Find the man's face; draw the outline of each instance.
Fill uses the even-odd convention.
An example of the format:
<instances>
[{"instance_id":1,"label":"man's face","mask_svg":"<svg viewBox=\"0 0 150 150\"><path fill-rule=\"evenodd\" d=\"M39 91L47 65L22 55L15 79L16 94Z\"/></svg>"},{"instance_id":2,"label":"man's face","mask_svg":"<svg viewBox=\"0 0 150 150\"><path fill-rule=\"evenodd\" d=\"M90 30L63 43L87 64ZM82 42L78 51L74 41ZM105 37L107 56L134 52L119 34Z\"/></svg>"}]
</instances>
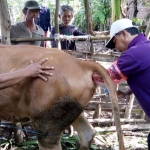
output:
<instances>
[{"instance_id":1,"label":"man's face","mask_svg":"<svg viewBox=\"0 0 150 150\"><path fill-rule=\"evenodd\" d=\"M27 10L25 14L26 18L26 20L33 21L34 20L35 22L38 18L39 13L39 9L30 9L32 10Z\"/></svg>"},{"instance_id":2,"label":"man's face","mask_svg":"<svg viewBox=\"0 0 150 150\"><path fill-rule=\"evenodd\" d=\"M128 44L127 40L128 38L126 34L127 33L122 31L116 35L113 39L113 41L115 45L115 49L121 52L123 52L128 48Z\"/></svg>"},{"instance_id":3,"label":"man's face","mask_svg":"<svg viewBox=\"0 0 150 150\"><path fill-rule=\"evenodd\" d=\"M59 15L59 17L61 20L61 24L65 26L67 26L70 22L73 17L71 11L66 10L66 11L63 12L63 14Z\"/></svg>"}]
</instances>

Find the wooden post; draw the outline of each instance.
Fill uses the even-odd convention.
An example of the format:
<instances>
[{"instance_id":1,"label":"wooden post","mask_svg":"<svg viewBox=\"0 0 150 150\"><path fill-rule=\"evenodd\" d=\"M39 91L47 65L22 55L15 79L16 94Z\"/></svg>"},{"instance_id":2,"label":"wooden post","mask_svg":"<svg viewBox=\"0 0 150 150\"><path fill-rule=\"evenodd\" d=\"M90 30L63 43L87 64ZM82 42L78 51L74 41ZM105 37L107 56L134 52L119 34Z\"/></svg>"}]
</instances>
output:
<instances>
[{"instance_id":1,"label":"wooden post","mask_svg":"<svg viewBox=\"0 0 150 150\"><path fill-rule=\"evenodd\" d=\"M59 34L59 25L58 20L59 10L60 4L60 0L56 0L56 4L55 15L55 34ZM59 44L59 40L57 38L56 42L56 46L57 48Z\"/></svg>"},{"instance_id":2,"label":"wooden post","mask_svg":"<svg viewBox=\"0 0 150 150\"><path fill-rule=\"evenodd\" d=\"M144 119L145 117L145 113L142 109L141 119Z\"/></svg>"},{"instance_id":3,"label":"wooden post","mask_svg":"<svg viewBox=\"0 0 150 150\"><path fill-rule=\"evenodd\" d=\"M91 13L89 5L89 0L84 0L85 13L86 23L86 34L90 34L92 30L91 27L91 21L92 23L91 18ZM93 44L91 39L90 41L87 41L91 43L90 46L90 48L89 48L91 52L94 52L94 49Z\"/></svg>"},{"instance_id":4,"label":"wooden post","mask_svg":"<svg viewBox=\"0 0 150 150\"><path fill-rule=\"evenodd\" d=\"M148 39L149 39L150 33L150 21L149 21L146 28L145 34L147 38Z\"/></svg>"},{"instance_id":5,"label":"wooden post","mask_svg":"<svg viewBox=\"0 0 150 150\"><path fill-rule=\"evenodd\" d=\"M129 103L126 107L125 116L125 118L130 119L132 109L134 100L135 98L135 97L133 93L130 97Z\"/></svg>"},{"instance_id":6,"label":"wooden post","mask_svg":"<svg viewBox=\"0 0 150 150\"><path fill-rule=\"evenodd\" d=\"M95 111L93 115L93 119L100 119L101 109L101 104L99 103L100 104L96 104L96 106ZM101 102L101 98L100 97L99 102Z\"/></svg>"},{"instance_id":7,"label":"wooden post","mask_svg":"<svg viewBox=\"0 0 150 150\"><path fill-rule=\"evenodd\" d=\"M1 37L1 43L5 45L9 45L11 44L10 41L10 27L11 23L9 14L8 9L7 0L0 0L0 25L1 31L0 29L1 35L0 33ZM0 136L1 134L1 126L0 128ZM1 148L1 143L0 145L0 150ZM1 119L0 122L1 124Z\"/></svg>"},{"instance_id":8,"label":"wooden post","mask_svg":"<svg viewBox=\"0 0 150 150\"><path fill-rule=\"evenodd\" d=\"M11 45L10 38L10 29L11 23L9 14L8 9L7 0L0 0L0 18L1 22L0 20L1 25L0 23L1 29L1 38L2 44L7 45Z\"/></svg>"},{"instance_id":9,"label":"wooden post","mask_svg":"<svg viewBox=\"0 0 150 150\"><path fill-rule=\"evenodd\" d=\"M91 28L91 18L89 4L89 0L84 0L85 13L86 23L86 33L89 34L90 34Z\"/></svg>"}]
</instances>

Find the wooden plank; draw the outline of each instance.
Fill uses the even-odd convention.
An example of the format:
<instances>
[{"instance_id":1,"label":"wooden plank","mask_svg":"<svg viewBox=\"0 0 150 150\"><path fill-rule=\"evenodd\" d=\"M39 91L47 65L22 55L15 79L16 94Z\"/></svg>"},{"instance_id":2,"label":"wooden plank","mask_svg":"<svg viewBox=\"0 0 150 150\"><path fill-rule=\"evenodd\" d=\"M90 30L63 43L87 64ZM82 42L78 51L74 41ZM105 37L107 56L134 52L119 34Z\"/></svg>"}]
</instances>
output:
<instances>
[{"instance_id":1,"label":"wooden plank","mask_svg":"<svg viewBox=\"0 0 150 150\"><path fill-rule=\"evenodd\" d=\"M110 104L111 106L111 102L106 102L94 101L90 101L89 104L91 103L100 104ZM117 103L120 105L129 105L126 103Z\"/></svg>"},{"instance_id":2,"label":"wooden plank","mask_svg":"<svg viewBox=\"0 0 150 150\"><path fill-rule=\"evenodd\" d=\"M134 125L128 124L126 125L121 125L122 130L124 131L128 131L143 130L150 130L150 125L148 124L140 124ZM110 126L112 127L95 127L94 129L98 132L112 131L116 131L116 127L114 126Z\"/></svg>"},{"instance_id":3,"label":"wooden plank","mask_svg":"<svg viewBox=\"0 0 150 150\"><path fill-rule=\"evenodd\" d=\"M1 34L1 43L5 45L11 45L10 40L10 29L11 23L8 9L7 0L0 0L0 20Z\"/></svg>"},{"instance_id":4,"label":"wooden plank","mask_svg":"<svg viewBox=\"0 0 150 150\"><path fill-rule=\"evenodd\" d=\"M135 97L134 94L131 94L129 101L129 103L126 107L125 112L125 117L124 118L130 119L132 111L134 101Z\"/></svg>"},{"instance_id":5,"label":"wooden plank","mask_svg":"<svg viewBox=\"0 0 150 150\"><path fill-rule=\"evenodd\" d=\"M89 119L87 120L91 123L114 123L114 119ZM121 123L126 123L137 122L141 122L141 123L146 121L142 119L120 119Z\"/></svg>"},{"instance_id":6,"label":"wooden plank","mask_svg":"<svg viewBox=\"0 0 150 150\"><path fill-rule=\"evenodd\" d=\"M141 109L132 109L131 112L133 113L142 114L143 110ZM100 110L105 111L111 112L113 110L110 108L103 108ZM87 106L86 110L95 110L95 108L88 108ZM125 112L125 109L119 109L120 112Z\"/></svg>"}]
</instances>

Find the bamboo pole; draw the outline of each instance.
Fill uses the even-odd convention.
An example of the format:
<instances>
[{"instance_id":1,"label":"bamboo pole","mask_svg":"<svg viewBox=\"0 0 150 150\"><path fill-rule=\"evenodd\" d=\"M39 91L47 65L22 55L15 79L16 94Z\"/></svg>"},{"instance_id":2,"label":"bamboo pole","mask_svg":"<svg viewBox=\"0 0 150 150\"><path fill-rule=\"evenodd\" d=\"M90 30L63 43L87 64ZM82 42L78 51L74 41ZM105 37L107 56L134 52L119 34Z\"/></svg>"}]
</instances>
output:
<instances>
[{"instance_id":1,"label":"bamboo pole","mask_svg":"<svg viewBox=\"0 0 150 150\"><path fill-rule=\"evenodd\" d=\"M0 33L1 37L1 43L5 45L11 45L10 38L10 27L11 23L9 14L8 9L7 0L0 0L0 21L1 35ZM1 126L0 128L0 137L1 135ZM0 150L1 148L1 143L0 145ZM1 123L1 119L0 121Z\"/></svg>"},{"instance_id":2,"label":"bamboo pole","mask_svg":"<svg viewBox=\"0 0 150 150\"><path fill-rule=\"evenodd\" d=\"M1 22L0 20L1 25L0 23L1 29L1 40L2 44L7 45L11 45L10 38L10 29L11 23L9 14L8 9L7 0L0 0L0 18Z\"/></svg>"},{"instance_id":3,"label":"bamboo pole","mask_svg":"<svg viewBox=\"0 0 150 150\"><path fill-rule=\"evenodd\" d=\"M132 109L131 112L134 113L138 114L142 114L142 109ZM112 112L112 109L110 108L101 108L101 111L110 112ZM121 113L125 113L125 109L123 108L121 109L119 109L120 114ZM95 108L88 108L87 106L86 110L95 110ZM127 117L127 119L128 119L128 118Z\"/></svg>"},{"instance_id":4,"label":"bamboo pole","mask_svg":"<svg viewBox=\"0 0 150 150\"><path fill-rule=\"evenodd\" d=\"M145 34L147 38L148 39L149 39L150 33L150 20L149 20L145 33Z\"/></svg>"},{"instance_id":5,"label":"bamboo pole","mask_svg":"<svg viewBox=\"0 0 150 150\"><path fill-rule=\"evenodd\" d=\"M55 38L50 37L47 37L43 38L11 38L11 41L14 42L21 42L36 41L50 41L55 40ZM72 36L62 35L58 35L58 38L57 39L60 40L68 39L71 40L86 41L87 41L88 38L89 40L89 36L85 35L86 36ZM90 40L103 40L108 39L111 37L109 36L90 36Z\"/></svg>"},{"instance_id":6,"label":"bamboo pole","mask_svg":"<svg viewBox=\"0 0 150 150\"><path fill-rule=\"evenodd\" d=\"M85 16L86 22L86 33L89 34L90 34L91 28L91 16L89 4L89 0L84 0Z\"/></svg>"},{"instance_id":7,"label":"bamboo pole","mask_svg":"<svg viewBox=\"0 0 150 150\"><path fill-rule=\"evenodd\" d=\"M122 130L127 131L142 130L150 130L150 125L148 124L139 124L135 125L128 124L120 126L122 127ZM105 132L108 131L106 132L111 131L116 131L115 126L110 126L112 127L95 127L94 129L98 132ZM147 135L148 134L144 135L147 136Z\"/></svg>"},{"instance_id":8,"label":"bamboo pole","mask_svg":"<svg viewBox=\"0 0 150 150\"><path fill-rule=\"evenodd\" d=\"M125 114L125 118L130 119L132 110L135 97L134 94L131 94L129 101L129 103L126 107Z\"/></svg>"},{"instance_id":9,"label":"bamboo pole","mask_svg":"<svg viewBox=\"0 0 150 150\"><path fill-rule=\"evenodd\" d=\"M60 4L60 0L56 0L55 3L56 1L55 7L56 5L55 12L55 22L54 20L55 26L55 33L58 34L59 34L59 25L58 20L59 10ZM56 39L56 47L60 46L59 45L59 41L60 40Z\"/></svg>"},{"instance_id":10,"label":"bamboo pole","mask_svg":"<svg viewBox=\"0 0 150 150\"><path fill-rule=\"evenodd\" d=\"M36 41L51 41L55 40L55 38L49 37L45 37L41 38L11 38L10 40L13 42L21 42ZM89 40L89 35L87 36L88 35L82 36L72 36L62 35L58 35L58 39L60 40L69 39L81 41L87 41L88 38ZM97 35L95 36L90 36L90 40L103 40L110 39L109 32L110 31L106 31L102 32L97 32ZM136 27L139 29L146 29L146 26L138 26L140 27Z\"/></svg>"},{"instance_id":11,"label":"bamboo pole","mask_svg":"<svg viewBox=\"0 0 150 150\"><path fill-rule=\"evenodd\" d=\"M92 23L91 18L91 13L89 5L89 0L84 0L85 16L86 20L86 34L90 34L92 30L91 27L91 21ZM89 39L90 44L89 49L89 51L93 52L94 50L93 44L91 39L90 41Z\"/></svg>"},{"instance_id":12,"label":"bamboo pole","mask_svg":"<svg viewBox=\"0 0 150 150\"><path fill-rule=\"evenodd\" d=\"M114 123L114 119L89 119L87 120L91 123ZM120 119L121 124L122 123L126 123L137 122L141 122L141 123L146 121L142 119ZM119 149L119 150L123 150L123 147ZM122 146L121 144L120 146Z\"/></svg>"}]
</instances>

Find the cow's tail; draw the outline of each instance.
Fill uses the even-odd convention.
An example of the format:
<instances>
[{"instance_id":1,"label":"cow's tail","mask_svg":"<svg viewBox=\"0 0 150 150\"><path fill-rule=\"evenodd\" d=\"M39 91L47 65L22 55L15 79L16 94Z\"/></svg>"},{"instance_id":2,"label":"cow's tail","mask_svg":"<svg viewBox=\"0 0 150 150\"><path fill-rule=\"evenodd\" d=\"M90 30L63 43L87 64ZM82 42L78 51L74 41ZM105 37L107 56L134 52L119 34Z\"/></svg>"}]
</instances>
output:
<instances>
[{"instance_id":1,"label":"cow's tail","mask_svg":"<svg viewBox=\"0 0 150 150\"><path fill-rule=\"evenodd\" d=\"M117 97L115 85L113 83L112 79L110 77L108 72L104 67L97 63L93 62L88 61L90 62L88 62L88 68L89 66L93 73L95 72L99 74L99 75L103 77L104 81L105 82L107 87L109 91L109 95L112 103L112 107L114 115L114 119L116 127L117 133L119 144L119 150L125 150L123 138L123 135L121 127L120 117L118 103L118 99Z\"/></svg>"}]
</instances>

